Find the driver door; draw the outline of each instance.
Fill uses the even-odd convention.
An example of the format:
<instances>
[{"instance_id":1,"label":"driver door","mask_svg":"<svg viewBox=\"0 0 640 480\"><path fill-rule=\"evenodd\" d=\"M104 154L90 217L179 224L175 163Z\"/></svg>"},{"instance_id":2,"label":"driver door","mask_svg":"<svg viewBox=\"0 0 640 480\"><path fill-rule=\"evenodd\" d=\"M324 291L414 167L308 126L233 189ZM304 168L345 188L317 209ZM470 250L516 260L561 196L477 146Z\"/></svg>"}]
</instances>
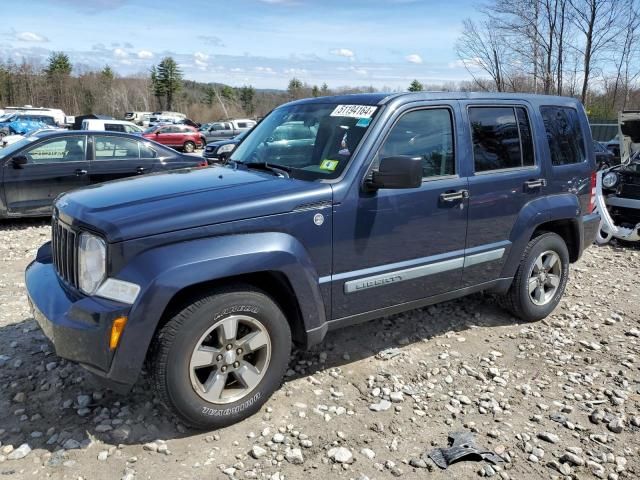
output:
<instances>
[{"instance_id":1,"label":"driver door","mask_svg":"<svg viewBox=\"0 0 640 480\"><path fill-rule=\"evenodd\" d=\"M65 135L42 141L16 153L13 157L6 160L3 166L4 172L4 186L7 211L10 216L27 215L50 215L54 199L62 193L90 184L88 172L89 166L86 155L87 137L83 135ZM25 157L26 163L21 166L12 160L21 156Z\"/></svg>"}]
</instances>

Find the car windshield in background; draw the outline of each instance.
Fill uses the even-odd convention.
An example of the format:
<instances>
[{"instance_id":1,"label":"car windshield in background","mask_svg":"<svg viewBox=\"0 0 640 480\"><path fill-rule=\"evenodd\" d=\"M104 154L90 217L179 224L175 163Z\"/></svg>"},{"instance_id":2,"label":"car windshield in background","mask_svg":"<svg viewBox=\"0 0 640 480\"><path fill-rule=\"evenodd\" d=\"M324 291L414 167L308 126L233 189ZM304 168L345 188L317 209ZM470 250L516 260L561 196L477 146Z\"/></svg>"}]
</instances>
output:
<instances>
[{"instance_id":1,"label":"car windshield in background","mask_svg":"<svg viewBox=\"0 0 640 480\"><path fill-rule=\"evenodd\" d=\"M276 167L286 167L292 177L315 180L335 178L339 176L347 165L378 110L378 106L360 105L305 103L287 106L275 110L252 130L251 134L241 143L231 156L230 161L248 164L266 164Z\"/></svg>"}]
</instances>

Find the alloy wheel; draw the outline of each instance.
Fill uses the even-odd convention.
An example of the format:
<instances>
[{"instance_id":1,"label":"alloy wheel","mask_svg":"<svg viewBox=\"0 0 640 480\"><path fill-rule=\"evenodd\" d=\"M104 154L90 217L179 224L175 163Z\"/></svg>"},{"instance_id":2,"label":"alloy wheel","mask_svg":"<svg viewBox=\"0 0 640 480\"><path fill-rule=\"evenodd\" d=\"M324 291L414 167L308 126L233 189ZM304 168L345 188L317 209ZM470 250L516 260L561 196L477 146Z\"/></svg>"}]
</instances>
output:
<instances>
[{"instance_id":1,"label":"alloy wheel","mask_svg":"<svg viewBox=\"0 0 640 480\"><path fill-rule=\"evenodd\" d=\"M228 404L239 400L250 394L258 385L267 371L271 358L271 339L265 326L258 319L245 315L231 315L217 322L203 334L196 344L191 356L189 367L192 386L197 394L206 401L215 404Z\"/></svg>"},{"instance_id":2,"label":"alloy wheel","mask_svg":"<svg viewBox=\"0 0 640 480\"><path fill-rule=\"evenodd\" d=\"M562 262L558 254L553 251L549 250L542 253L538 256L531 269L528 282L528 292L531 300L535 305L542 306L548 304L554 297L561 283L562 267Z\"/></svg>"}]
</instances>

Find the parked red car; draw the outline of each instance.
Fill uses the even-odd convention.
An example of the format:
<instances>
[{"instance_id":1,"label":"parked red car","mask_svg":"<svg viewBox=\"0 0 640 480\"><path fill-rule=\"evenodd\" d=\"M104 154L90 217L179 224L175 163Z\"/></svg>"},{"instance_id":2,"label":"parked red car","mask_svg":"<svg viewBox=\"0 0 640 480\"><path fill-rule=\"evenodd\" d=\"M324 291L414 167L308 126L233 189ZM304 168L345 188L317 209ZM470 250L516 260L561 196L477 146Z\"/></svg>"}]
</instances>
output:
<instances>
[{"instance_id":1,"label":"parked red car","mask_svg":"<svg viewBox=\"0 0 640 480\"><path fill-rule=\"evenodd\" d=\"M193 127L186 125L161 125L149 128L143 132L143 137L174 148L183 150L187 153L191 153L197 148L203 147L205 142L199 131Z\"/></svg>"}]
</instances>

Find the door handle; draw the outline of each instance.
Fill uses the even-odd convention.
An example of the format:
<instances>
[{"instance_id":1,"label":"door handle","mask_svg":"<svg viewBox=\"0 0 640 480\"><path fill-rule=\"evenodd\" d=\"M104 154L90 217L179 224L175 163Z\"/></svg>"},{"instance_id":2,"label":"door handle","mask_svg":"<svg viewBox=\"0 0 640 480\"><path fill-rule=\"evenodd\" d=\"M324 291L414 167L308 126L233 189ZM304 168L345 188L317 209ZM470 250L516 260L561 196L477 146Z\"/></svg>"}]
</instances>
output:
<instances>
[{"instance_id":1,"label":"door handle","mask_svg":"<svg viewBox=\"0 0 640 480\"><path fill-rule=\"evenodd\" d=\"M88 173L87 170L81 169L76 169L75 172L76 176L82 176L87 174Z\"/></svg>"},{"instance_id":2,"label":"door handle","mask_svg":"<svg viewBox=\"0 0 640 480\"><path fill-rule=\"evenodd\" d=\"M145 168L143 167L137 167L136 170L137 174L143 174L145 172Z\"/></svg>"},{"instance_id":3,"label":"door handle","mask_svg":"<svg viewBox=\"0 0 640 480\"><path fill-rule=\"evenodd\" d=\"M541 188L546 186L547 184L546 179L536 179L532 180L529 180L524 182L524 184L525 188L531 190Z\"/></svg>"},{"instance_id":4,"label":"door handle","mask_svg":"<svg viewBox=\"0 0 640 480\"><path fill-rule=\"evenodd\" d=\"M445 202L452 202L462 200L469 198L469 191L464 189L457 191L450 191L440 194L440 199Z\"/></svg>"}]
</instances>

